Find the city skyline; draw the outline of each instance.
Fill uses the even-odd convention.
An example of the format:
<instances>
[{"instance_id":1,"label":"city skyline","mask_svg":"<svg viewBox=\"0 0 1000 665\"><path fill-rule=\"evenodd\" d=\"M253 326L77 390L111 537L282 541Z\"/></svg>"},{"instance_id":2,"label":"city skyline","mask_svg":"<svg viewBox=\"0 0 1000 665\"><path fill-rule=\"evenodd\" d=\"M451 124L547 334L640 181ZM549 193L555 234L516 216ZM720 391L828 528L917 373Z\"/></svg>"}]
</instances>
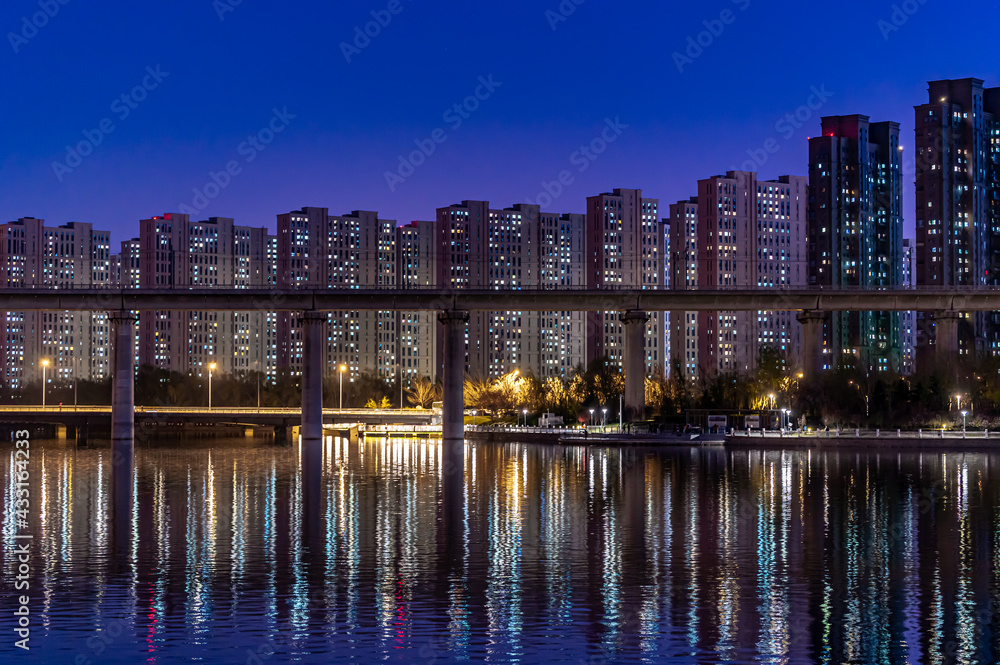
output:
<instances>
[{"instance_id":1,"label":"city skyline","mask_svg":"<svg viewBox=\"0 0 1000 665\"><path fill-rule=\"evenodd\" d=\"M639 188L669 202L689 196L686 174L719 175L751 165L765 179L806 172L808 138L818 134L818 116L860 112L901 121L904 146L912 145L912 113L927 80L990 76L987 22L965 21L933 3L846 6L835 14L803 4L771 8L744 0L707 7L670 7L637 2L611 11L599 4L576 2L465 8L421 7L355 3L330 8L296 7L281 12L230 1L182 4L157 22L159 39L182 34L207 48L164 53L144 30L121 31L123 25L147 25L151 10L113 2L92 13L64 4L41 28L30 24L38 3L13 3L0 11L7 43L0 56L8 73L3 89L33 102L12 106L0 137L7 149L0 165L0 196L6 216L90 222L122 241L135 215L188 207L200 218L231 216L244 225L276 228L271 212L299 203L374 210L403 224L423 218L425 210L465 198L525 202L554 197L560 210L579 212L588 193L616 186ZM970 30L968 49L949 49L924 66L928 27ZM294 55L249 47L243 36L263 31L273 39L293 35L300 51ZM782 67L782 74L735 75L736 58L749 52ZM630 37L612 49L585 47L591 34L628 27ZM80 30L97 43L115 43L81 56L71 45ZM906 236L913 234L912 176L904 177ZM471 22L488 26L493 37L487 44L462 28ZM839 48L846 40L867 38L872 47L859 54ZM873 57L897 64L862 76ZM70 152L88 137L93 139L77 165ZM969 5L966 16L990 11L986 2ZM323 48L309 38L323 25ZM318 66L293 67L305 55ZM823 31L798 29L822 21ZM778 29L782 40L766 38Z\"/></svg>"}]
</instances>

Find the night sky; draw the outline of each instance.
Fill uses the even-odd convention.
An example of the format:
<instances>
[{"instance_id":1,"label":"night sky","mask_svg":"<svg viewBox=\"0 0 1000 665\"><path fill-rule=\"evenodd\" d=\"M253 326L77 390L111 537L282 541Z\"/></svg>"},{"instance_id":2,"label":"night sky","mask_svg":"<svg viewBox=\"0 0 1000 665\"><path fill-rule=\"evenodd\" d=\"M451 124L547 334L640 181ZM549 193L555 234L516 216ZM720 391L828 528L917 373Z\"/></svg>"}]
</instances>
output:
<instances>
[{"instance_id":1,"label":"night sky","mask_svg":"<svg viewBox=\"0 0 1000 665\"><path fill-rule=\"evenodd\" d=\"M819 134L819 116L858 113L900 122L906 155L912 161L913 106L925 102L927 80L975 76L998 86L997 32L1000 3L928 0L822 3L723 0L701 3L574 0L425 3L408 0L273 3L256 0L157 1L7 0L0 6L0 88L4 101L0 127L0 222L33 215L53 225L82 220L113 232L113 243L137 235L137 220L167 211L233 217L241 224L274 228L276 214L308 205L329 207L334 214L369 208L400 222L434 218L434 208L467 199L489 199L497 208L532 200L566 172L547 211L584 212L585 197L617 187L641 188L665 206L696 193L696 180L742 167L756 154L761 178L807 173L807 137ZM906 230L912 234L912 168L905 175ZM797 112L808 119L800 126L783 118ZM761 150L770 138L780 147L773 155ZM592 142L601 154L579 152Z\"/></svg>"}]
</instances>

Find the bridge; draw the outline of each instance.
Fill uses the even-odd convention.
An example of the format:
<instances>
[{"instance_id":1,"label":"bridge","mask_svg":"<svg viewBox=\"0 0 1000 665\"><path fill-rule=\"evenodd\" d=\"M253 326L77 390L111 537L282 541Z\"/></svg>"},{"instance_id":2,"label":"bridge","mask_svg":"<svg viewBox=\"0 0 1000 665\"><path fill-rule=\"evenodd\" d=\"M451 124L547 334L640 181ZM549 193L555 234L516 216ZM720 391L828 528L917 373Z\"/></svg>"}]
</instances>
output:
<instances>
[{"instance_id":1,"label":"bridge","mask_svg":"<svg viewBox=\"0 0 1000 665\"><path fill-rule=\"evenodd\" d=\"M279 426L297 423L301 416L301 408L215 407L135 406L134 411L135 422L198 423ZM0 410L0 420L10 423L22 423L71 424L110 421L112 410L111 405L65 405L59 406L15 405L1 405ZM424 425L430 424L435 417L440 417L440 411L412 409L323 409L323 424L348 423Z\"/></svg>"},{"instance_id":2,"label":"bridge","mask_svg":"<svg viewBox=\"0 0 1000 665\"><path fill-rule=\"evenodd\" d=\"M308 496L319 491L322 456L322 430L325 416L322 401L323 325L328 311L437 311L443 334L443 462L447 468L464 468L464 401L463 397L465 342L470 311L618 311L624 328L625 408L632 413L644 411L644 338L649 311L798 311L803 328L803 361L807 381L816 378L822 367L822 330L826 311L930 311L935 313L936 353L943 367L957 355L960 312L1000 310L1000 288L985 287L911 288L777 288L689 289L580 288L499 290L384 287L349 289L226 288L181 290L84 288L63 289L39 288L0 289L5 311L109 311L112 328L112 439L116 457L132 467L135 414L134 395L134 348L136 311L300 311L303 352L301 427L302 444L301 461ZM121 477L122 491L128 491L126 476Z\"/></svg>"},{"instance_id":3,"label":"bridge","mask_svg":"<svg viewBox=\"0 0 1000 665\"><path fill-rule=\"evenodd\" d=\"M556 289L489 290L385 287L352 289L202 289L182 290L82 288L74 289L30 288L0 289L5 311L139 311L150 310L197 311L411 311L432 310L487 311L845 311L1000 311L1000 287L861 287L849 288L807 287L799 288L637 289L561 287Z\"/></svg>"}]
</instances>

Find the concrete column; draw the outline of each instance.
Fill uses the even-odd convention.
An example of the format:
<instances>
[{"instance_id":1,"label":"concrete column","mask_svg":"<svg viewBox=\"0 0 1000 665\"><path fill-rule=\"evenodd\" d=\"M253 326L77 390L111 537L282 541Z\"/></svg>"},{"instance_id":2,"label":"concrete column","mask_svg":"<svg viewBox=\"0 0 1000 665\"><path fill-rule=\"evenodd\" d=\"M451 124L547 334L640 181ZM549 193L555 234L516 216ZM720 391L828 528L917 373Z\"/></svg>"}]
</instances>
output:
<instances>
[{"instance_id":1,"label":"concrete column","mask_svg":"<svg viewBox=\"0 0 1000 665\"><path fill-rule=\"evenodd\" d=\"M112 421L112 438L114 450L119 451L119 442L122 442L121 449L127 448L129 459L131 459L134 436L134 377L135 373L134 358L135 316L127 312L112 313L110 318L114 345L113 366Z\"/></svg>"},{"instance_id":2,"label":"concrete column","mask_svg":"<svg viewBox=\"0 0 1000 665\"><path fill-rule=\"evenodd\" d=\"M935 332L935 362L939 372L955 375L957 371L959 356L959 323L962 319L961 313L951 310L934 312Z\"/></svg>"},{"instance_id":3,"label":"concrete column","mask_svg":"<svg viewBox=\"0 0 1000 665\"><path fill-rule=\"evenodd\" d=\"M111 480L113 501L112 508L113 537L116 550L125 551L130 543L134 460L134 419L135 415L134 392L134 344L136 319L130 312L121 311L112 313L110 317L113 344L112 389L112 475Z\"/></svg>"},{"instance_id":4,"label":"concrete column","mask_svg":"<svg viewBox=\"0 0 1000 665\"><path fill-rule=\"evenodd\" d=\"M620 315L624 326L624 378L625 382L624 405L625 417L629 420L641 420L645 418L645 381L646 375L645 352L645 341L646 325L650 317L645 311L631 310Z\"/></svg>"},{"instance_id":5,"label":"concrete column","mask_svg":"<svg viewBox=\"0 0 1000 665\"><path fill-rule=\"evenodd\" d=\"M438 320L443 324L444 332L443 348L444 358L443 376L444 380L443 405L443 441L461 442L464 447L464 379L466 332L470 314L466 311L446 311L439 314Z\"/></svg>"},{"instance_id":6,"label":"concrete column","mask_svg":"<svg viewBox=\"0 0 1000 665\"><path fill-rule=\"evenodd\" d=\"M323 437L323 387L322 382L325 364L323 341L324 324L327 318L325 314L314 312L304 312L300 322L302 328L303 348L302 374L301 442L300 454L303 485L303 498L304 520L307 525L314 525L319 516L322 479Z\"/></svg>"},{"instance_id":7,"label":"concrete column","mask_svg":"<svg viewBox=\"0 0 1000 665\"><path fill-rule=\"evenodd\" d=\"M802 365L806 383L810 384L819 380L823 366L823 330L826 317L826 312L819 310L807 310L799 313L796 318L802 326Z\"/></svg>"},{"instance_id":8,"label":"concrete column","mask_svg":"<svg viewBox=\"0 0 1000 665\"><path fill-rule=\"evenodd\" d=\"M442 524L446 526L449 542L457 542L461 536L458 530L463 521L464 510L465 450L464 423L464 380L466 334L470 314L466 311L443 311L438 318L443 326L443 352L444 356L443 376L444 380L442 426L443 430L442 449L442 492L441 496Z\"/></svg>"},{"instance_id":9,"label":"concrete column","mask_svg":"<svg viewBox=\"0 0 1000 665\"><path fill-rule=\"evenodd\" d=\"M307 441L322 441L323 372L324 368L323 328L327 318L324 314L313 312L305 312L300 320L303 341L301 433L303 444Z\"/></svg>"}]
</instances>

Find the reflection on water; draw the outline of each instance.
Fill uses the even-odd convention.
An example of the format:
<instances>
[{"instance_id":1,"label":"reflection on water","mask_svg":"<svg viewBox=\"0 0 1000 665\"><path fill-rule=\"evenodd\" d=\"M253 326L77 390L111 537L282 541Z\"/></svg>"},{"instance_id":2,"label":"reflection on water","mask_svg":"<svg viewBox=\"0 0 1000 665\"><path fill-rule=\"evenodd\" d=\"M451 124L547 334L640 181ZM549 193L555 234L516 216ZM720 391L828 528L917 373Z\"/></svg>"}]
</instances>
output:
<instances>
[{"instance_id":1,"label":"reflection on water","mask_svg":"<svg viewBox=\"0 0 1000 665\"><path fill-rule=\"evenodd\" d=\"M298 450L226 441L137 450L130 519L115 522L109 450L80 450L53 442L32 442L32 652L13 648L15 545L13 451L5 456L5 510L2 526L4 579L0 656L45 663L185 662L434 662L466 661L572 663L628 662L839 663L988 663L1000 658L1000 481L990 470L1000 459L995 454L668 449L596 449L526 445L469 445L464 494L443 492L441 451L435 441L371 440L356 445L337 439L325 443L319 510L305 511Z\"/></svg>"}]
</instances>

